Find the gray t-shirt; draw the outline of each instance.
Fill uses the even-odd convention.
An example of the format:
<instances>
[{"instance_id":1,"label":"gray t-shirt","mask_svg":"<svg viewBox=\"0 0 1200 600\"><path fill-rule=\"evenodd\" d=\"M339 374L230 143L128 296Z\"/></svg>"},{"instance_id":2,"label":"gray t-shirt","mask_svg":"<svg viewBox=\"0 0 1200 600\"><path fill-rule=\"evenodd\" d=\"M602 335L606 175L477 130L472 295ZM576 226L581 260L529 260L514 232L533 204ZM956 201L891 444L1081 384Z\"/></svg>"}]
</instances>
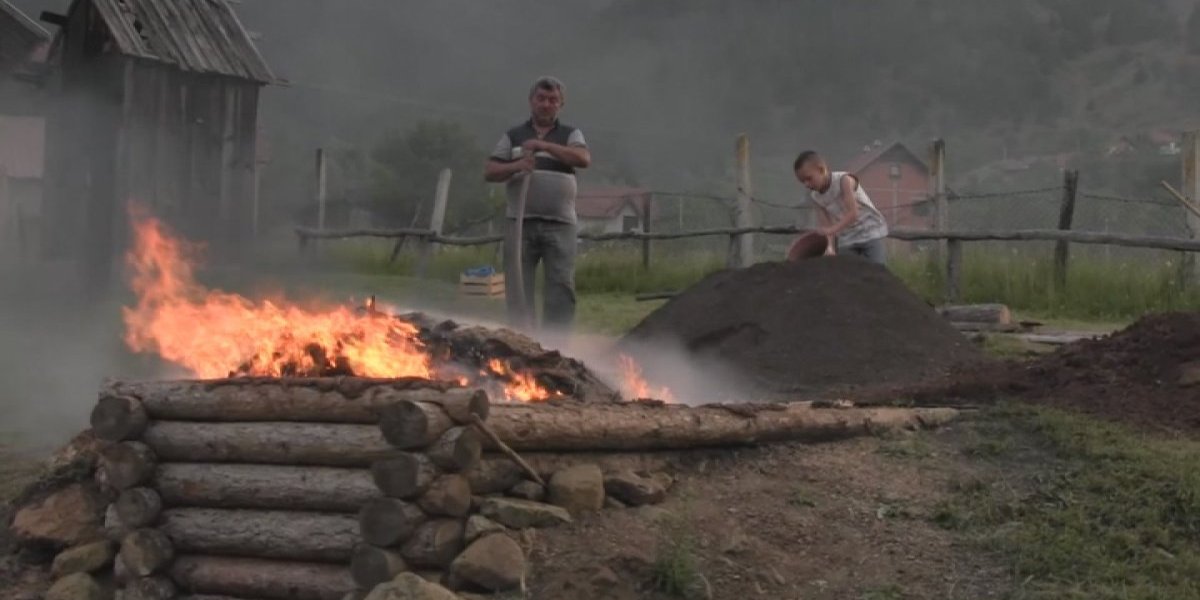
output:
<instances>
[{"instance_id":1,"label":"gray t-shirt","mask_svg":"<svg viewBox=\"0 0 1200 600\"><path fill-rule=\"evenodd\" d=\"M525 218L542 219L573 224L577 222L575 203L577 188L574 168L562 162L545 152L536 154L535 167L526 201ZM521 143L539 137L530 120L505 132L497 143L490 156L491 160L508 163L521 158ZM557 123L542 139L560 145L586 148L587 144L580 129ZM508 200L506 214L508 218L516 218L516 206L523 177L517 175L507 182L506 189Z\"/></svg>"},{"instance_id":2,"label":"gray t-shirt","mask_svg":"<svg viewBox=\"0 0 1200 600\"><path fill-rule=\"evenodd\" d=\"M838 235L838 245L845 247L887 237L888 229L885 219L873 203L861 185L856 185L855 198L858 208L857 219ZM824 192L810 191L810 198L812 202L825 210L835 223L845 215L845 206L842 199L842 180L850 174L844 172L832 172L830 187Z\"/></svg>"}]
</instances>

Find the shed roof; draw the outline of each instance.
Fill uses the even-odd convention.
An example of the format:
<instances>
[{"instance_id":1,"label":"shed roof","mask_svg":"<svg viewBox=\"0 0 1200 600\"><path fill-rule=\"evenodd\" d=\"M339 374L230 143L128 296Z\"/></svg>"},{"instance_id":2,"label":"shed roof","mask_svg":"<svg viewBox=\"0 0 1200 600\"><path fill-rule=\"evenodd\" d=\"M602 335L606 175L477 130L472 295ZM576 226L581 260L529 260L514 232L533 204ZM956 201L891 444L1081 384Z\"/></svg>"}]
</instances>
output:
<instances>
[{"instance_id":1,"label":"shed roof","mask_svg":"<svg viewBox=\"0 0 1200 600\"><path fill-rule=\"evenodd\" d=\"M39 45L49 40L51 34L39 24L6 0L0 0L0 66L19 65L29 59L30 53Z\"/></svg>"},{"instance_id":2,"label":"shed roof","mask_svg":"<svg viewBox=\"0 0 1200 600\"><path fill-rule=\"evenodd\" d=\"M174 65L185 71L229 76L266 84L275 83L275 77L233 10L226 0L85 0L92 2L104 20L121 53L127 55Z\"/></svg>"}]
</instances>

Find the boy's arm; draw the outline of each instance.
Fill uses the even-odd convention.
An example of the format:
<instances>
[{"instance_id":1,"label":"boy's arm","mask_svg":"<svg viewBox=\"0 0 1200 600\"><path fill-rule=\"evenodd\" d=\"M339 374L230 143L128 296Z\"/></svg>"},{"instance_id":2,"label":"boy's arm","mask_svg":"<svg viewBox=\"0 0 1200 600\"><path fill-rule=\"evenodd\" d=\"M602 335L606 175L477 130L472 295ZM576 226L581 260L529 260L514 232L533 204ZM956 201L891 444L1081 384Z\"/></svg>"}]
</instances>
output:
<instances>
[{"instance_id":1,"label":"boy's arm","mask_svg":"<svg viewBox=\"0 0 1200 600\"><path fill-rule=\"evenodd\" d=\"M832 222L832 217L824 207L814 202L820 227L817 231L822 233L829 229ZM835 241L834 236L826 234L827 244L824 255L831 256L836 254L835 247Z\"/></svg>"},{"instance_id":2,"label":"boy's arm","mask_svg":"<svg viewBox=\"0 0 1200 600\"><path fill-rule=\"evenodd\" d=\"M857 179L850 175L847 175L841 179L841 198L843 203L844 209L842 218L835 223L826 226L821 232L828 236L834 237L843 230L848 227L856 221L858 217L858 207L855 193L857 189L858 183Z\"/></svg>"}]
</instances>

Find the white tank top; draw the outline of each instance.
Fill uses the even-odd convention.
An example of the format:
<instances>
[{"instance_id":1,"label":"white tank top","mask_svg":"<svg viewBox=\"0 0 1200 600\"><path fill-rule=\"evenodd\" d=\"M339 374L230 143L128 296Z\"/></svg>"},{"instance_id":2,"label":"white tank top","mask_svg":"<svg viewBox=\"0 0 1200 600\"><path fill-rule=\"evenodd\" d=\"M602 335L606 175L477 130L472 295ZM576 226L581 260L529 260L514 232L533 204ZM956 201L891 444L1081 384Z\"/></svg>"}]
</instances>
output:
<instances>
[{"instance_id":1,"label":"white tank top","mask_svg":"<svg viewBox=\"0 0 1200 600\"><path fill-rule=\"evenodd\" d=\"M873 203L861 185L856 185L855 196L858 207L858 215L856 221L840 232L837 238L838 244L844 247L886 237L888 233L887 225L883 216ZM842 200L842 180L849 174L845 172L832 172L830 186L824 192L810 191L810 197L813 202L826 210L835 223L841 219L845 213L845 207Z\"/></svg>"}]
</instances>

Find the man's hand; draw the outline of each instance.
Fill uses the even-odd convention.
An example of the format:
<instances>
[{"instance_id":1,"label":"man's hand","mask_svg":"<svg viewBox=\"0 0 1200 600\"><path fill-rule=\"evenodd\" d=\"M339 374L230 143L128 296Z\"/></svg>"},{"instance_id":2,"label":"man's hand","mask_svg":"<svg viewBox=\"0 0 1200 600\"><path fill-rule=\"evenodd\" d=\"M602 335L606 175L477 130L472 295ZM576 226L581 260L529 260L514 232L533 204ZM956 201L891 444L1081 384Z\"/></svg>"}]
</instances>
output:
<instances>
[{"instance_id":1,"label":"man's hand","mask_svg":"<svg viewBox=\"0 0 1200 600\"><path fill-rule=\"evenodd\" d=\"M533 138L522 143L521 147L524 154L531 156L537 152L545 150L547 143L539 139Z\"/></svg>"},{"instance_id":2,"label":"man's hand","mask_svg":"<svg viewBox=\"0 0 1200 600\"><path fill-rule=\"evenodd\" d=\"M837 233L836 229L832 226L826 226L818 229L817 233L831 240L836 237Z\"/></svg>"},{"instance_id":3,"label":"man's hand","mask_svg":"<svg viewBox=\"0 0 1200 600\"><path fill-rule=\"evenodd\" d=\"M523 174L528 174L535 170L536 162L536 158L533 153L526 151L522 157L513 163L514 174L520 173Z\"/></svg>"}]
</instances>

